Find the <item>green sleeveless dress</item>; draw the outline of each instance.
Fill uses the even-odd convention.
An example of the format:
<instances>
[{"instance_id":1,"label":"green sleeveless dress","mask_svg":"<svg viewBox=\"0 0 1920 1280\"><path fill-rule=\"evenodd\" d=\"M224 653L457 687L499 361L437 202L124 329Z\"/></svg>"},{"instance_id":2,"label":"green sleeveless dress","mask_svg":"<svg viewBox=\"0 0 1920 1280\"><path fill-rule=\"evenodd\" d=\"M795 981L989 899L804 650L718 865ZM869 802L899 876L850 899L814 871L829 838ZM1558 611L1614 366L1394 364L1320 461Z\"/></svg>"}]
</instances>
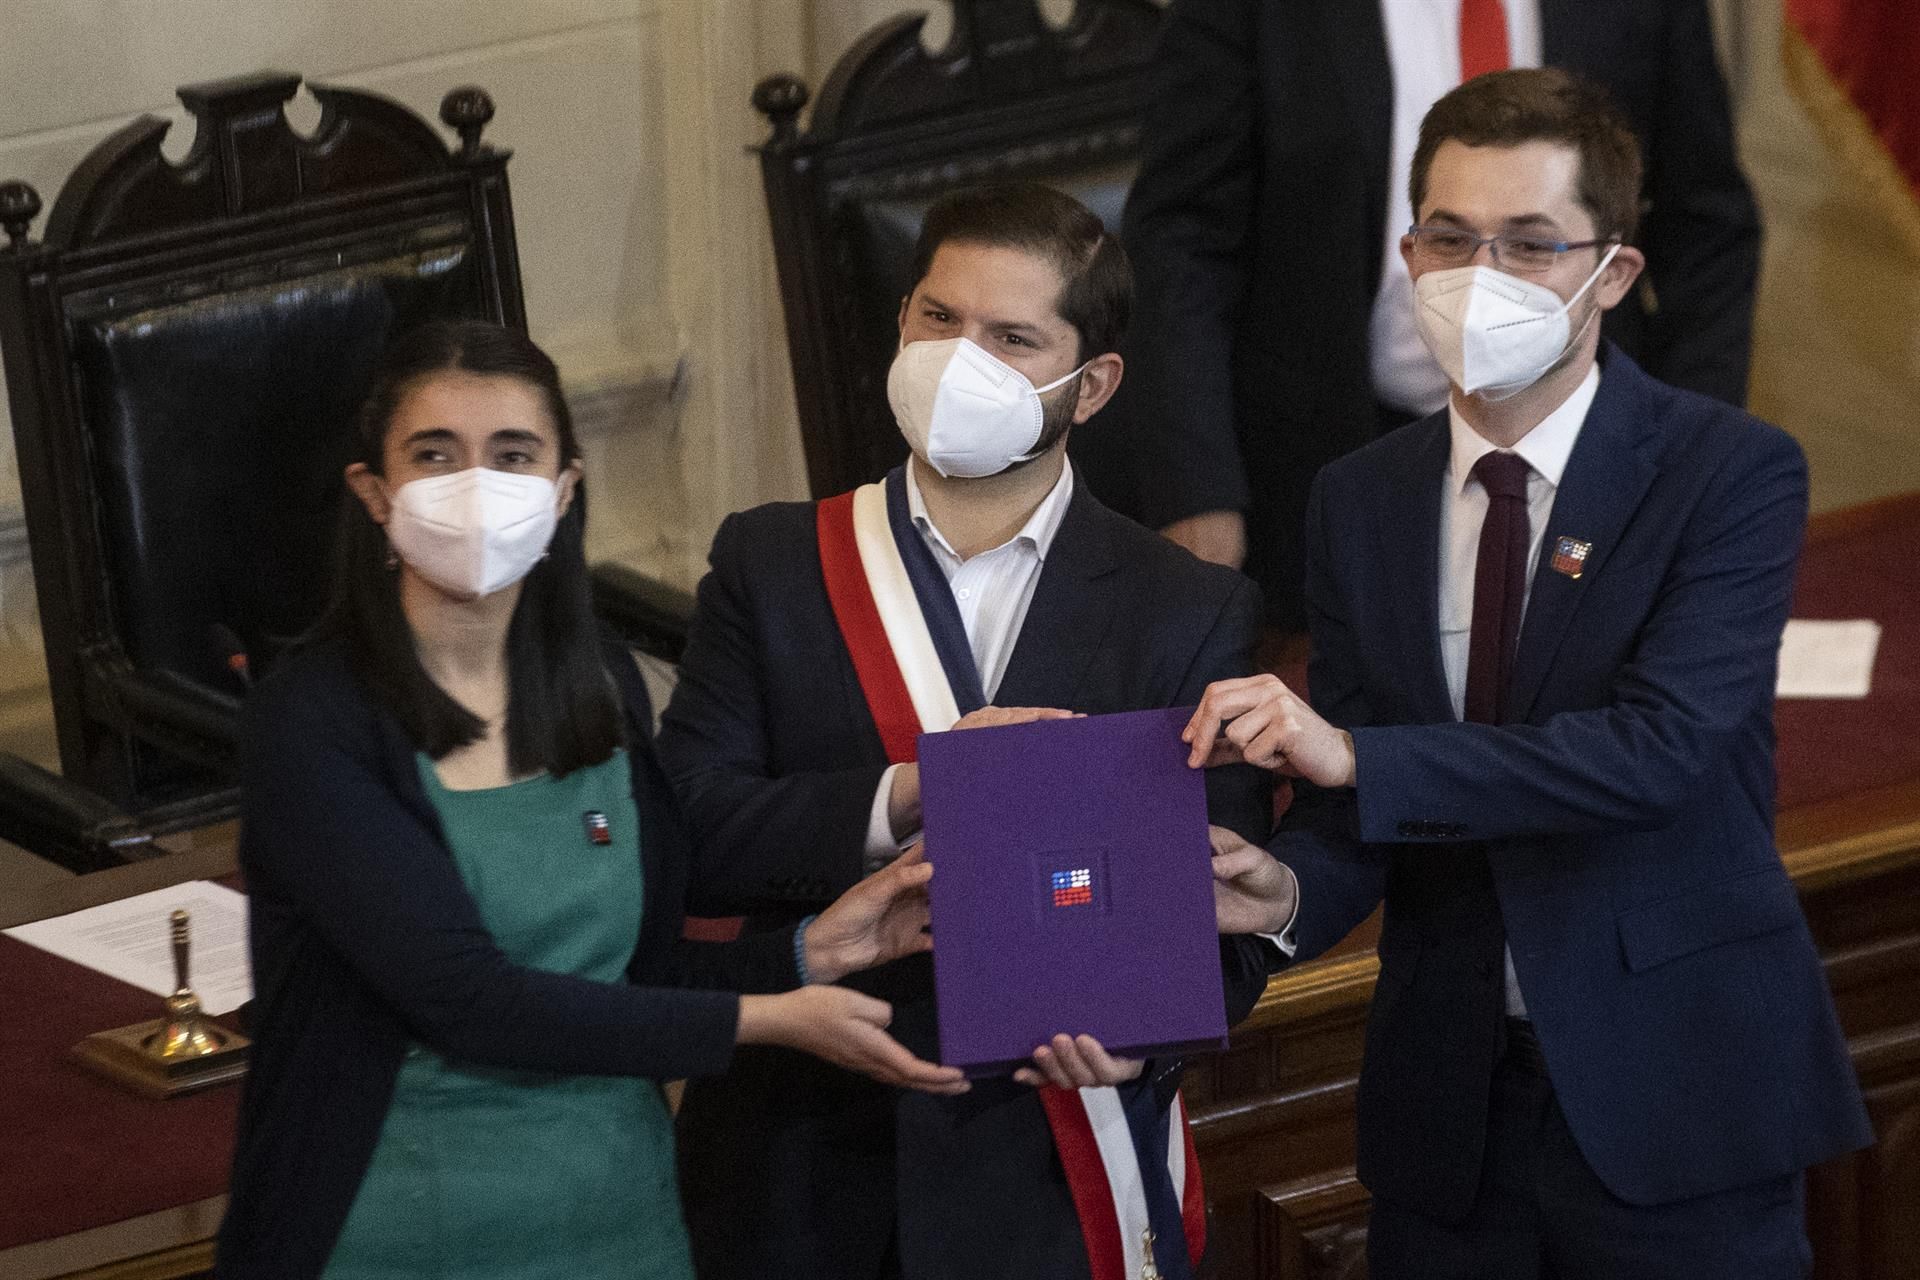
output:
<instances>
[{"instance_id":1,"label":"green sleeveless dress","mask_svg":"<svg viewBox=\"0 0 1920 1280\"><path fill-rule=\"evenodd\" d=\"M644 1079L561 1075L487 1068L454 1062L416 1044L408 1051L374 1157L324 1275L330 1280L574 1280L582 1276L693 1280L675 1174L672 1121L657 1083ZM546 775L498 788L450 792L424 754L417 759L421 780L442 821L453 857L496 943L516 964L619 984L634 949L643 905L637 818L626 755L618 752L610 761L557 779ZM604 815L607 844L595 844L593 815Z\"/></svg>"}]
</instances>

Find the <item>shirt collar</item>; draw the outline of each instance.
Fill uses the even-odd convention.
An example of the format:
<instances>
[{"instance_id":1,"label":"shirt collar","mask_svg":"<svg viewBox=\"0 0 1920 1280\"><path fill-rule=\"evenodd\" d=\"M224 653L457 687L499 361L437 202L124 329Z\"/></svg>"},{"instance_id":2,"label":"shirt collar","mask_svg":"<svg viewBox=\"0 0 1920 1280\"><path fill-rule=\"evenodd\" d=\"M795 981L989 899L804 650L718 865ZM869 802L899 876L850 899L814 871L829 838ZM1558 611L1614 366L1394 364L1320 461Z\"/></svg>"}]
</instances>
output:
<instances>
[{"instance_id":1,"label":"shirt collar","mask_svg":"<svg viewBox=\"0 0 1920 1280\"><path fill-rule=\"evenodd\" d=\"M1056 483L1018 532L1002 546L1023 540L1031 546L1040 560L1044 561L1066 513L1073 489L1073 471L1070 461L1063 459L1062 473ZM937 546L955 560L961 559L927 513L922 495L915 477L914 467L910 463L904 467L909 514L916 527Z\"/></svg>"},{"instance_id":2,"label":"shirt collar","mask_svg":"<svg viewBox=\"0 0 1920 1280\"><path fill-rule=\"evenodd\" d=\"M1597 393L1601 373L1597 361L1573 393L1511 449L1557 489L1583 424ZM1463 490L1474 466L1483 455L1496 451L1496 446L1473 430L1449 399L1450 479L1454 493Z\"/></svg>"}]
</instances>

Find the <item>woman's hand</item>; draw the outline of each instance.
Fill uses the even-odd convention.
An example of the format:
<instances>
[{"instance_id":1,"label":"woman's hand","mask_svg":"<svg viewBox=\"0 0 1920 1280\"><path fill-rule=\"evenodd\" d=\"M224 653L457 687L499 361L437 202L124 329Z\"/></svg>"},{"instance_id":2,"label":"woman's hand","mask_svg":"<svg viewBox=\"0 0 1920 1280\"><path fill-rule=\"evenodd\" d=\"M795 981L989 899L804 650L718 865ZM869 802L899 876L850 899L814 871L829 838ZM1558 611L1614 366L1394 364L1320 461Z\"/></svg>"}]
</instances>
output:
<instances>
[{"instance_id":1,"label":"woman's hand","mask_svg":"<svg viewBox=\"0 0 1920 1280\"><path fill-rule=\"evenodd\" d=\"M1250 843L1231 830L1217 826L1209 826L1218 932L1227 934L1279 933L1293 920L1298 896L1298 884L1291 870L1270 855L1266 850Z\"/></svg>"},{"instance_id":2,"label":"woman's hand","mask_svg":"<svg viewBox=\"0 0 1920 1280\"><path fill-rule=\"evenodd\" d=\"M1143 1060L1110 1055L1094 1037L1085 1034L1075 1037L1058 1033L1048 1045L1037 1048L1033 1055L1034 1066L1019 1068L1013 1075L1017 1082L1036 1087L1050 1084L1065 1089L1119 1085L1137 1079L1145 1066Z\"/></svg>"},{"instance_id":3,"label":"woman's hand","mask_svg":"<svg viewBox=\"0 0 1920 1280\"><path fill-rule=\"evenodd\" d=\"M810 986L774 996L741 996L737 1043L776 1045L804 1052L889 1085L943 1095L965 1093L970 1086L959 1068L943 1067L915 1057L884 1030L891 1020L891 1007L884 1001L836 986Z\"/></svg>"},{"instance_id":4,"label":"woman's hand","mask_svg":"<svg viewBox=\"0 0 1920 1280\"><path fill-rule=\"evenodd\" d=\"M808 925L802 943L810 981L830 984L851 973L931 949L926 885L934 869L923 860L923 845L916 844L887 866L855 884Z\"/></svg>"}]
</instances>

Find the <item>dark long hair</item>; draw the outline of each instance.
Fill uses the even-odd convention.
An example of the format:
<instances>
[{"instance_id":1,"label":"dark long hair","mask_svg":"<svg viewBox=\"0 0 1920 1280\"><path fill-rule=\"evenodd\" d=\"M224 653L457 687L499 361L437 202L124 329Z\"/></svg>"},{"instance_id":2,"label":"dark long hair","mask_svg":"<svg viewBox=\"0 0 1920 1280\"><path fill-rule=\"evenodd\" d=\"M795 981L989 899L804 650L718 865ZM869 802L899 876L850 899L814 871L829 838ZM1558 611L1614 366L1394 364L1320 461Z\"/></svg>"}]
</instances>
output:
<instances>
[{"instance_id":1,"label":"dark long hair","mask_svg":"<svg viewBox=\"0 0 1920 1280\"><path fill-rule=\"evenodd\" d=\"M557 776L607 759L623 740L623 719L597 636L584 551L586 493L577 483L569 510L559 521L546 555L526 577L506 637L509 692L505 730L509 767L516 776L545 770ZM395 717L416 746L436 760L483 737L486 724L442 689L422 666L402 605L385 532L350 493L344 504L340 559L332 603L318 631L344 639L350 664L376 701ZM581 456L556 366L524 333L481 321L435 322L405 334L387 352L358 418L359 459L375 474L383 474L386 437L400 403L421 381L445 371L514 378L538 393L556 430L563 469Z\"/></svg>"}]
</instances>

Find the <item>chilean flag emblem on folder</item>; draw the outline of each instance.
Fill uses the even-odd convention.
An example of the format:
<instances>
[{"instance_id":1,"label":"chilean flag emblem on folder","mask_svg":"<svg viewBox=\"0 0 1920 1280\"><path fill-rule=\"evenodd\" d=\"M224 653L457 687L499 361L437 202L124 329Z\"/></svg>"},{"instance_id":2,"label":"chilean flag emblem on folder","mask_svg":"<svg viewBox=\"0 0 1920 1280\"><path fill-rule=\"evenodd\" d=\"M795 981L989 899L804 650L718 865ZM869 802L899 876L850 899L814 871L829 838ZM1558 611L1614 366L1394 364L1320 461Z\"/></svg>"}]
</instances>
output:
<instances>
[{"instance_id":1,"label":"chilean flag emblem on folder","mask_svg":"<svg viewBox=\"0 0 1920 1280\"><path fill-rule=\"evenodd\" d=\"M1092 871L1089 867L1069 870L1055 871L1051 874L1052 904L1056 909L1091 905L1093 901Z\"/></svg>"}]
</instances>

